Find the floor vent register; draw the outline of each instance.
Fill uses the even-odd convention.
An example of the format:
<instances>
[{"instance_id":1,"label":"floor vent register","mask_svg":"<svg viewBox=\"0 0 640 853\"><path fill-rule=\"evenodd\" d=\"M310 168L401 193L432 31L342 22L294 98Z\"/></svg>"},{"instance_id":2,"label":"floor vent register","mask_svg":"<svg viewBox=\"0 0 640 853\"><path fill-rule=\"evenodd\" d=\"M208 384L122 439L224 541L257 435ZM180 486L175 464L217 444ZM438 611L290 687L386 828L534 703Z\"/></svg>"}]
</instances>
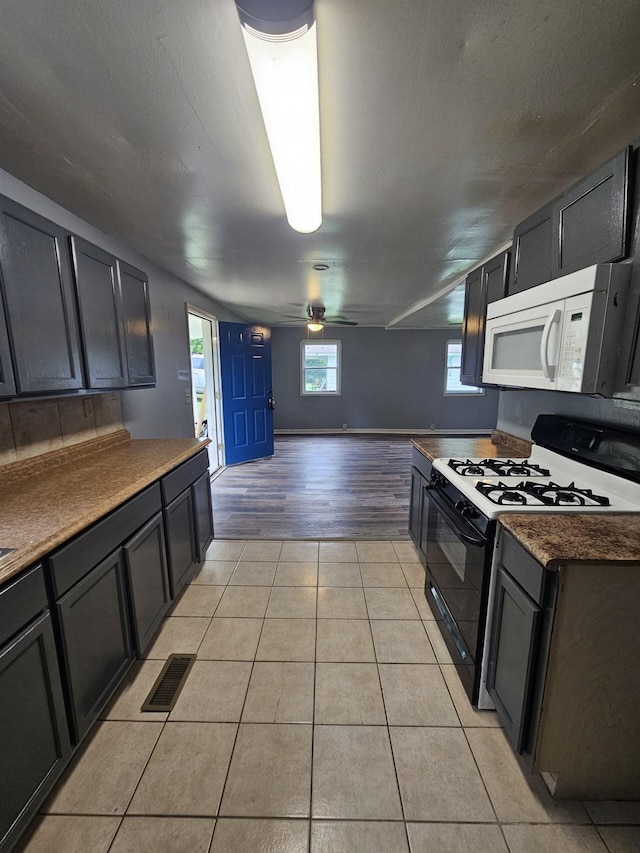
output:
<instances>
[{"instance_id":1,"label":"floor vent register","mask_svg":"<svg viewBox=\"0 0 640 853\"><path fill-rule=\"evenodd\" d=\"M151 690L141 708L142 712L167 712L173 709L196 658L196 654L171 654L167 660Z\"/></svg>"}]
</instances>

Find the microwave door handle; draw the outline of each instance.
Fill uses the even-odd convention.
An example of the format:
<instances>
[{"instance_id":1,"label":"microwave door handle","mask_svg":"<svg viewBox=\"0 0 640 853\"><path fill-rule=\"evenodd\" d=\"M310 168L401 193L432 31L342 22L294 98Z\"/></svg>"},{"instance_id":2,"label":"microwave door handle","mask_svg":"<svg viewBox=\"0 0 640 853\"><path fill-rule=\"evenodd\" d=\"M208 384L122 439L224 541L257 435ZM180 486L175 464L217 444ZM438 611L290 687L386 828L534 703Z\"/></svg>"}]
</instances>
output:
<instances>
[{"instance_id":1,"label":"microwave door handle","mask_svg":"<svg viewBox=\"0 0 640 853\"><path fill-rule=\"evenodd\" d=\"M548 343L553 325L559 323L561 316L561 310L556 308L548 317L543 330L540 345L540 360L544 377L548 379L553 379L552 373L552 369L548 361Z\"/></svg>"}]
</instances>

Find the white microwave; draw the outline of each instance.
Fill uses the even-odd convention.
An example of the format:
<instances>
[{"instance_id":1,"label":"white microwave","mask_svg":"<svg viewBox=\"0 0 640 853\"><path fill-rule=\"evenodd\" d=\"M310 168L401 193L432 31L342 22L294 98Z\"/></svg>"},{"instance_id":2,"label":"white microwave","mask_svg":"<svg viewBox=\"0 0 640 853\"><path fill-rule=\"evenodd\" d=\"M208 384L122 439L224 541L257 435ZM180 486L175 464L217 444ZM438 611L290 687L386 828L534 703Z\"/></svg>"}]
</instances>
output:
<instances>
[{"instance_id":1,"label":"white microwave","mask_svg":"<svg viewBox=\"0 0 640 853\"><path fill-rule=\"evenodd\" d=\"M554 390L608 396L612 394L630 275L630 264L602 264L589 267L491 303L487 306L483 371L483 382L505 386Z\"/></svg>"}]
</instances>

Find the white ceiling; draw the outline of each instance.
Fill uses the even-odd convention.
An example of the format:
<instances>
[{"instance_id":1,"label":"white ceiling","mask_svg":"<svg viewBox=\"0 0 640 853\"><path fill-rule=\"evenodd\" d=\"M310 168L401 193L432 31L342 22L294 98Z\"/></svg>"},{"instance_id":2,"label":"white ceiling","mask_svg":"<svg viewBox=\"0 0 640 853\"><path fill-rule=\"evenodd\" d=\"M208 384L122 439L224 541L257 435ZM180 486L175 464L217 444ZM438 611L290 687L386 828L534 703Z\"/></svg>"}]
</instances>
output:
<instances>
[{"instance_id":1,"label":"white ceiling","mask_svg":"<svg viewBox=\"0 0 640 853\"><path fill-rule=\"evenodd\" d=\"M514 224L640 135L640 1L628 0L316 0L319 52L324 218L321 228L311 236L294 233L286 223L233 0L0 0L0 166L251 321L276 324L287 315L301 316L311 300L364 325L431 328L462 319L461 290L433 299L459 283L465 272L509 243ZM321 274L311 268L320 261L330 266Z\"/></svg>"}]
</instances>

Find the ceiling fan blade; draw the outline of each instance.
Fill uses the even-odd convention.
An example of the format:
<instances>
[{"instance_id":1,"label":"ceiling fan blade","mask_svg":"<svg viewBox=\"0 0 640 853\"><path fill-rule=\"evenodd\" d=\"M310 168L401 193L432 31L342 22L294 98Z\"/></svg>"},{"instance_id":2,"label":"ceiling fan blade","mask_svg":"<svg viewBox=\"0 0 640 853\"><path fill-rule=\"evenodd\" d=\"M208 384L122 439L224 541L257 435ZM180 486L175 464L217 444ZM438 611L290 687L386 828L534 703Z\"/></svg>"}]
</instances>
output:
<instances>
[{"instance_id":1,"label":"ceiling fan blade","mask_svg":"<svg viewBox=\"0 0 640 853\"><path fill-rule=\"evenodd\" d=\"M359 322L353 321L344 320L336 319L328 319L324 322L329 325L338 325L353 326L357 326Z\"/></svg>"}]
</instances>

